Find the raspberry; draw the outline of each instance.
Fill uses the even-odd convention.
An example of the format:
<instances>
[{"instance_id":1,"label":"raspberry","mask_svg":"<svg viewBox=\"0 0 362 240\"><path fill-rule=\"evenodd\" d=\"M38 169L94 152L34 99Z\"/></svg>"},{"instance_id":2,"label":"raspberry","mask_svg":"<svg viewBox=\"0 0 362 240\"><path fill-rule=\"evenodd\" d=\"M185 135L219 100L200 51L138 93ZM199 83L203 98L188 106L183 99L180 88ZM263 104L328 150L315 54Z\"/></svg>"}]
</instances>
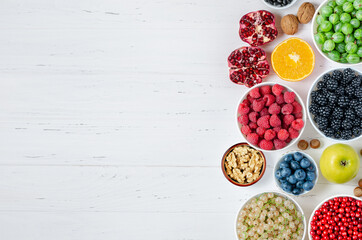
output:
<instances>
[{"instance_id":1,"label":"raspberry","mask_svg":"<svg viewBox=\"0 0 362 240\"><path fill-rule=\"evenodd\" d=\"M273 130L277 133L283 128L280 127L274 127Z\"/></svg>"},{"instance_id":2,"label":"raspberry","mask_svg":"<svg viewBox=\"0 0 362 240\"><path fill-rule=\"evenodd\" d=\"M295 98L295 96L296 96L294 92L285 92L284 95L284 100L286 103L290 103L294 102Z\"/></svg>"},{"instance_id":3,"label":"raspberry","mask_svg":"<svg viewBox=\"0 0 362 240\"><path fill-rule=\"evenodd\" d=\"M259 88L255 88L251 90L250 90L249 94L252 98L256 99L260 97L261 97L261 95L259 91Z\"/></svg>"},{"instance_id":4,"label":"raspberry","mask_svg":"<svg viewBox=\"0 0 362 240\"><path fill-rule=\"evenodd\" d=\"M251 112L250 114L249 112L248 118L249 116L249 120L252 122L255 122L256 124L257 120L259 114L256 112Z\"/></svg>"},{"instance_id":5,"label":"raspberry","mask_svg":"<svg viewBox=\"0 0 362 240\"><path fill-rule=\"evenodd\" d=\"M302 111L302 107L300 103L299 105L299 103L295 101L295 102L292 103L293 107L293 112L294 114L299 113L303 112Z\"/></svg>"},{"instance_id":6,"label":"raspberry","mask_svg":"<svg viewBox=\"0 0 362 240\"><path fill-rule=\"evenodd\" d=\"M250 102L251 105L252 103L255 99L253 98L248 94L246 99Z\"/></svg>"},{"instance_id":7,"label":"raspberry","mask_svg":"<svg viewBox=\"0 0 362 240\"><path fill-rule=\"evenodd\" d=\"M287 143L279 139L274 139L273 141L275 149L280 149L284 148L287 144Z\"/></svg>"},{"instance_id":8,"label":"raspberry","mask_svg":"<svg viewBox=\"0 0 362 240\"><path fill-rule=\"evenodd\" d=\"M267 108L263 108L260 112L260 117L267 115L269 115L268 109Z\"/></svg>"},{"instance_id":9,"label":"raspberry","mask_svg":"<svg viewBox=\"0 0 362 240\"><path fill-rule=\"evenodd\" d=\"M265 102L265 106L269 106L273 103L274 103L276 99L274 95L270 94L266 94L263 98L263 99Z\"/></svg>"},{"instance_id":10,"label":"raspberry","mask_svg":"<svg viewBox=\"0 0 362 240\"><path fill-rule=\"evenodd\" d=\"M268 129L267 131L266 129L264 136L265 140L269 140L267 141L274 139L276 136L276 132L274 130L270 129Z\"/></svg>"},{"instance_id":11,"label":"raspberry","mask_svg":"<svg viewBox=\"0 0 362 240\"><path fill-rule=\"evenodd\" d=\"M281 125L281 128L284 129L288 129L289 126L283 122Z\"/></svg>"},{"instance_id":12,"label":"raspberry","mask_svg":"<svg viewBox=\"0 0 362 240\"><path fill-rule=\"evenodd\" d=\"M287 130L285 129L281 129L278 133L278 138L283 141L287 139L289 136L289 134Z\"/></svg>"},{"instance_id":13,"label":"raspberry","mask_svg":"<svg viewBox=\"0 0 362 240\"><path fill-rule=\"evenodd\" d=\"M273 114L270 118L270 119L269 121L271 126L273 127L277 127L281 125L281 121L279 117L277 116L279 115Z\"/></svg>"},{"instance_id":14,"label":"raspberry","mask_svg":"<svg viewBox=\"0 0 362 240\"><path fill-rule=\"evenodd\" d=\"M257 125L261 127L263 127L267 129L270 128L269 122L270 116L268 115L261 117L257 120Z\"/></svg>"},{"instance_id":15,"label":"raspberry","mask_svg":"<svg viewBox=\"0 0 362 240\"><path fill-rule=\"evenodd\" d=\"M248 115L242 115L238 117L238 122L242 125L246 125L250 122L249 121Z\"/></svg>"},{"instance_id":16,"label":"raspberry","mask_svg":"<svg viewBox=\"0 0 362 240\"><path fill-rule=\"evenodd\" d=\"M257 145L259 141L259 137L258 134L254 133L249 133L246 138L251 144L256 145Z\"/></svg>"},{"instance_id":17,"label":"raspberry","mask_svg":"<svg viewBox=\"0 0 362 240\"><path fill-rule=\"evenodd\" d=\"M270 114L279 114L281 109L281 107L276 103L274 103L270 105L268 110Z\"/></svg>"},{"instance_id":18,"label":"raspberry","mask_svg":"<svg viewBox=\"0 0 362 240\"><path fill-rule=\"evenodd\" d=\"M253 101L252 105L252 109L257 112L261 111L264 108L265 104L264 100L262 99L258 100L260 99Z\"/></svg>"},{"instance_id":19,"label":"raspberry","mask_svg":"<svg viewBox=\"0 0 362 240\"><path fill-rule=\"evenodd\" d=\"M290 143L292 140L293 139L289 137L289 138L285 140L286 143Z\"/></svg>"},{"instance_id":20,"label":"raspberry","mask_svg":"<svg viewBox=\"0 0 362 240\"><path fill-rule=\"evenodd\" d=\"M290 127L288 130L290 138L293 139L297 138L299 135L299 131L295 130L294 128Z\"/></svg>"},{"instance_id":21,"label":"raspberry","mask_svg":"<svg viewBox=\"0 0 362 240\"><path fill-rule=\"evenodd\" d=\"M250 121L249 126L251 129L256 129L258 126L256 123L252 122L251 123Z\"/></svg>"},{"instance_id":22,"label":"raspberry","mask_svg":"<svg viewBox=\"0 0 362 240\"><path fill-rule=\"evenodd\" d=\"M293 122L295 118L294 117L293 115L284 115L283 118L283 123L287 125L288 126Z\"/></svg>"},{"instance_id":23,"label":"raspberry","mask_svg":"<svg viewBox=\"0 0 362 240\"><path fill-rule=\"evenodd\" d=\"M303 117L303 113L302 112L294 114L295 119L302 118Z\"/></svg>"},{"instance_id":24,"label":"raspberry","mask_svg":"<svg viewBox=\"0 0 362 240\"><path fill-rule=\"evenodd\" d=\"M287 115L292 113L294 108L293 109L293 105L289 103L287 104L286 104L283 106L281 110L282 114Z\"/></svg>"},{"instance_id":25,"label":"raspberry","mask_svg":"<svg viewBox=\"0 0 362 240\"><path fill-rule=\"evenodd\" d=\"M280 105L284 103L285 103L283 95L282 94L277 96L276 97L276 103Z\"/></svg>"},{"instance_id":26,"label":"raspberry","mask_svg":"<svg viewBox=\"0 0 362 240\"><path fill-rule=\"evenodd\" d=\"M251 103L250 102L248 99L244 99L241 104L243 104L247 106L250 106Z\"/></svg>"},{"instance_id":27,"label":"raspberry","mask_svg":"<svg viewBox=\"0 0 362 240\"><path fill-rule=\"evenodd\" d=\"M260 92L262 96L263 94L263 96L267 94L270 94L271 92L271 87L269 85L265 85L260 87Z\"/></svg>"},{"instance_id":28,"label":"raspberry","mask_svg":"<svg viewBox=\"0 0 362 240\"><path fill-rule=\"evenodd\" d=\"M272 87L272 91L275 96L277 96L281 94L284 89L284 87L278 84L276 84Z\"/></svg>"},{"instance_id":29,"label":"raspberry","mask_svg":"<svg viewBox=\"0 0 362 240\"><path fill-rule=\"evenodd\" d=\"M263 137L266 131L266 129L262 127L258 127L256 130L256 133L261 137Z\"/></svg>"},{"instance_id":30,"label":"raspberry","mask_svg":"<svg viewBox=\"0 0 362 240\"><path fill-rule=\"evenodd\" d=\"M262 139L259 144L259 147L265 150L272 150L273 148L273 143L272 141L268 141L264 139Z\"/></svg>"},{"instance_id":31,"label":"raspberry","mask_svg":"<svg viewBox=\"0 0 362 240\"><path fill-rule=\"evenodd\" d=\"M241 128L241 132L245 135L247 135L251 133L252 131L249 126L246 125Z\"/></svg>"},{"instance_id":32,"label":"raspberry","mask_svg":"<svg viewBox=\"0 0 362 240\"><path fill-rule=\"evenodd\" d=\"M241 115L245 115L249 113L250 109L248 106L242 103L241 103L238 108L238 113Z\"/></svg>"},{"instance_id":33,"label":"raspberry","mask_svg":"<svg viewBox=\"0 0 362 240\"><path fill-rule=\"evenodd\" d=\"M301 119L297 119L293 121L291 125L292 127L293 128L297 130L301 130L302 129L304 125L304 121Z\"/></svg>"}]
</instances>

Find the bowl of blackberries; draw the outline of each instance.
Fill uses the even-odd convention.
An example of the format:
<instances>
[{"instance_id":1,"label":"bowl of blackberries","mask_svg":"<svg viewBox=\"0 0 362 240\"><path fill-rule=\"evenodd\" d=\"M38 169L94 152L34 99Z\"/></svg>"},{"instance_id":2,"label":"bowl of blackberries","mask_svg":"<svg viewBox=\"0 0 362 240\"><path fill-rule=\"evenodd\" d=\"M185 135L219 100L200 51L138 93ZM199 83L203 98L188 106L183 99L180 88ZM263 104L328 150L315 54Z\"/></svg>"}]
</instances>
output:
<instances>
[{"instance_id":1,"label":"bowl of blackberries","mask_svg":"<svg viewBox=\"0 0 362 240\"><path fill-rule=\"evenodd\" d=\"M284 9L289 7L293 5L297 0L262 0L266 5L272 8L277 9Z\"/></svg>"},{"instance_id":2,"label":"bowl of blackberries","mask_svg":"<svg viewBox=\"0 0 362 240\"><path fill-rule=\"evenodd\" d=\"M337 69L329 70L320 75L314 82L309 91L307 102L308 115L314 128L323 136L335 141L344 142L355 140L361 138L362 122L362 73L356 69L346 68L339 68Z\"/></svg>"},{"instance_id":3,"label":"bowl of blackberries","mask_svg":"<svg viewBox=\"0 0 362 240\"><path fill-rule=\"evenodd\" d=\"M285 154L276 164L274 171L274 175L276 184L279 189L288 194L294 195L296 196L305 194L311 191L317 182L319 174L317 165L313 158L307 154L302 152L297 151L293 151Z\"/></svg>"}]
</instances>

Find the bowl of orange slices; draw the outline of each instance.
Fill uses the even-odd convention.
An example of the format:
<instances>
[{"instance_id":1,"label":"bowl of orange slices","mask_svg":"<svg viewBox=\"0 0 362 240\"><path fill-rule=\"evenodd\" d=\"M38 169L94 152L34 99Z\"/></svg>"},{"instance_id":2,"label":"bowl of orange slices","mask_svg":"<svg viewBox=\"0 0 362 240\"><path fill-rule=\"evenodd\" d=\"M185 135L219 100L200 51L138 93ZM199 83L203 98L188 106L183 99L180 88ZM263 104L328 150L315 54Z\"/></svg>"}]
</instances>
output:
<instances>
[{"instance_id":1,"label":"bowl of orange slices","mask_svg":"<svg viewBox=\"0 0 362 240\"><path fill-rule=\"evenodd\" d=\"M293 37L285 40L276 46L272 53L271 58L272 65L273 69L278 76L282 79L288 81L295 82L300 81L304 79L310 75L313 71L315 64L315 56L313 51L311 47L307 42L299 38Z\"/></svg>"}]
</instances>

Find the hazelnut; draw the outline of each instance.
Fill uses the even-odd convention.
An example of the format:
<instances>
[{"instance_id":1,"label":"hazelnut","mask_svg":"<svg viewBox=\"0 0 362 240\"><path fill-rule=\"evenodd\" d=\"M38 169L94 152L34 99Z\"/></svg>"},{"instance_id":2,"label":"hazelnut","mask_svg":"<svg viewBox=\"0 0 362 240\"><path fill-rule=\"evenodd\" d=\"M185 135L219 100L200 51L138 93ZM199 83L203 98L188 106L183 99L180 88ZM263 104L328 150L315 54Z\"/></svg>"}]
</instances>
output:
<instances>
[{"instance_id":1,"label":"hazelnut","mask_svg":"<svg viewBox=\"0 0 362 240\"><path fill-rule=\"evenodd\" d=\"M362 197L362 188L360 187L356 187L354 190L354 195L357 197Z\"/></svg>"},{"instance_id":2,"label":"hazelnut","mask_svg":"<svg viewBox=\"0 0 362 240\"><path fill-rule=\"evenodd\" d=\"M362 179L360 179L358 183L359 187L361 187L362 189Z\"/></svg>"},{"instance_id":3,"label":"hazelnut","mask_svg":"<svg viewBox=\"0 0 362 240\"><path fill-rule=\"evenodd\" d=\"M304 2L299 8L297 14L298 19L300 23L305 24L306 24L311 21L315 12L315 8L314 8L313 4L312 4L308 2Z\"/></svg>"},{"instance_id":4,"label":"hazelnut","mask_svg":"<svg viewBox=\"0 0 362 240\"><path fill-rule=\"evenodd\" d=\"M281 25L283 32L289 35L294 35L298 30L298 24L299 24L296 16L292 15L293 14L289 14L285 16L284 16L281 21Z\"/></svg>"},{"instance_id":5,"label":"hazelnut","mask_svg":"<svg viewBox=\"0 0 362 240\"><path fill-rule=\"evenodd\" d=\"M312 139L310 142L310 144L311 148L316 149L320 147L320 141L316 139Z\"/></svg>"},{"instance_id":6,"label":"hazelnut","mask_svg":"<svg viewBox=\"0 0 362 240\"><path fill-rule=\"evenodd\" d=\"M308 147L308 142L304 140L300 140L298 143L298 148L302 150L306 150Z\"/></svg>"}]
</instances>

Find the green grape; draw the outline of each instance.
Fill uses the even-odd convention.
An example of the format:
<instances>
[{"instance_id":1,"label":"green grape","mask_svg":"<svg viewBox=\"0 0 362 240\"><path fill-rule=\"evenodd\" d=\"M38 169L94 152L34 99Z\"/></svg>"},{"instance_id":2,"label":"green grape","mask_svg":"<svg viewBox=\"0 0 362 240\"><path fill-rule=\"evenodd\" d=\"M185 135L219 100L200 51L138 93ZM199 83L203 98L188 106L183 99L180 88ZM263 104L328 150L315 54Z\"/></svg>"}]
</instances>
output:
<instances>
[{"instance_id":1,"label":"green grape","mask_svg":"<svg viewBox=\"0 0 362 240\"><path fill-rule=\"evenodd\" d=\"M353 26L349 23L344 23L342 26L342 31L345 35L349 34L353 32Z\"/></svg>"},{"instance_id":2,"label":"green grape","mask_svg":"<svg viewBox=\"0 0 362 240\"><path fill-rule=\"evenodd\" d=\"M345 36L344 42L346 43L350 42L354 42L355 40L355 36L354 38L353 34L349 34Z\"/></svg>"},{"instance_id":3,"label":"green grape","mask_svg":"<svg viewBox=\"0 0 362 240\"><path fill-rule=\"evenodd\" d=\"M334 13L338 14L339 15L343 13L343 7L341 6L336 6L334 9Z\"/></svg>"},{"instance_id":4,"label":"green grape","mask_svg":"<svg viewBox=\"0 0 362 240\"><path fill-rule=\"evenodd\" d=\"M359 40L361 40L362 38L362 29L357 29L356 31L355 29L354 36L355 38Z\"/></svg>"},{"instance_id":5,"label":"green grape","mask_svg":"<svg viewBox=\"0 0 362 240\"><path fill-rule=\"evenodd\" d=\"M351 18L355 18L356 14L356 10L353 11L349 14L353 17Z\"/></svg>"},{"instance_id":6,"label":"green grape","mask_svg":"<svg viewBox=\"0 0 362 240\"><path fill-rule=\"evenodd\" d=\"M345 49L347 53L353 53L357 52L358 49L356 44L352 42L348 42L346 45Z\"/></svg>"},{"instance_id":7,"label":"green grape","mask_svg":"<svg viewBox=\"0 0 362 240\"><path fill-rule=\"evenodd\" d=\"M328 54L328 57L334 61L339 61L340 59L340 55L341 55L338 51L334 50L332 52L331 50Z\"/></svg>"},{"instance_id":8,"label":"green grape","mask_svg":"<svg viewBox=\"0 0 362 240\"><path fill-rule=\"evenodd\" d=\"M333 24L335 25L336 24L339 22L339 18L338 14L334 14L336 13L332 14L329 16L329 21ZM357 18L356 20L358 21Z\"/></svg>"},{"instance_id":9,"label":"green grape","mask_svg":"<svg viewBox=\"0 0 362 240\"><path fill-rule=\"evenodd\" d=\"M353 0L346 0L349 2L353 3L355 1Z\"/></svg>"},{"instance_id":10,"label":"green grape","mask_svg":"<svg viewBox=\"0 0 362 240\"><path fill-rule=\"evenodd\" d=\"M360 56L359 58L358 54L354 53L350 54L348 54L346 58L348 62L348 63L355 64L360 62Z\"/></svg>"},{"instance_id":11,"label":"green grape","mask_svg":"<svg viewBox=\"0 0 362 240\"><path fill-rule=\"evenodd\" d=\"M321 27L321 25L318 25L317 30L317 32L322 32Z\"/></svg>"},{"instance_id":12,"label":"green grape","mask_svg":"<svg viewBox=\"0 0 362 240\"><path fill-rule=\"evenodd\" d=\"M335 47L335 43L331 40L329 39L325 41L323 45L324 49L327 51L332 51Z\"/></svg>"},{"instance_id":13,"label":"green grape","mask_svg":"<svg viewBox=\"0 0 362 240\"><path fill-rule=\"evenodd\" d=\"M319 44L323 44L325 42L326 38L326 36L322 33L318 33L314 35L314 38L318 45Z\"/></svg>"},{"instance_id":14,"label":"green grape","mask_svg":"<svg viewBox=\"0 0 362 240\"><path fill-rule=\"evenodd\" d=\"M333 8L337 5L335 1L330 1L326 4L329 6Z\"/></svg>"},{"instance_id":15,"label":"green grape","mask_svg":"<svg viewBox=\"0 0 362 240\"><path fill-rule=\"evenodd\" d=\"M362 47L359 47L357 51L357 55L362 58Z\"/></svg>"},{"instance_id":16,"label":"green grape","mask_svg":"<svg viewBox=\"0 0 362 240\"><path fill-rule=\"evenodd\" d=\"M356 43L358 46L362 46L362 37L361 39L357 39L356 42Z\"/></svg>"},{"instance_id":17,"label":"green grape","mask_svg":"<svg viewBox=\"0 0 362 240\"><path fill-rule=\"evenodd\" d=\"M343 23L350 22L351 18L350 14L346 13L342 13L340 16L340 21Z\"/></svg>"},{"instance_id":18,"label":"green grape","mask_svg":"<svg viewBox=\"0 0 362 240\"><path fill-rule=\"evenodd\" d=\"M332 28L333 27L332 23L328 22L330 21L325 21L320 25L320 29L324 32L329 32ZM351 26L353 29L352 25ZM343 30L343 25L342 28Z\"/></svg>"},{"instance_id":19,"label":"green grape","mask_svg":"<svg viewBox=\"0 0 362 240\"><path fill-rule=\"evenodd\" d=\"M354 8L358 10L361 10L362 8L362 0L355 0L353 4Z\"/></svg>"},{"instance_id":20,"label":"green grape","mask_svg":"<svg viewBox=\"0 0 362 240\"><path fill-rule=\"evenodd\" d=\"M331 39L336 43L340 43L344 41L344 35L341 33L335 33L333 34Z\"/></svg>"},{"instance_id":21,"label":"green grape","mask_svg":"<svg viewBox=\"0 0 362 240\"><path fill-rule=\"evenodd\" d=\"M351 2L347 2L343 4L343 8L344 12L348 12L346 13L352 12L354 8L352 3Z\"/></svg>"},{"instance_id":22,"label":"green grape","mask_svg":"<svg viewBox=\"0 0 362 240\"><path fill-rule=\"evenodd\" d=\"M358 20L362 21L362 10L358 10L356 13L356 17Z\"/></svg>"},{"instance_id":23,"label":"green grape","mask_svg":"<svg viewBox=\"0 0 362 240\"><path fill-rule=\"evenodd\" d=\"M329 17L333 12L333 11L332 7L328 6L324 6L323 8L322 6L321 12L322 16L327 17Z\"/></svg>"},{"instance_id":24,"label":"green grape","mask_svg":"<svg viewBox=\"0 0 362 240\"><path fill-rule=\"evenodd\" d=\"M318 15L316 19L317 24L319 25L324 21L327 19L321 15Z\"/></svg>"},{"instance_id":25,"label":"green grape","mask_svg":"<svg viewBox=\"0 0 362 240\"><path fill-rule=\"evenodd\" d=\"M333 33L332 31L325 33L326 39L332 39Z\"/></svg>"},{"instance_id":26,"label":"green grape","mask_svg":"<svg viewBox=\"0 0 362 240\"><path fill-rule=\"evenodd\" d=\"M351 20L350 23L354 28L358 28L360 25L360 21L357 19L355 18Z\"/></svg>"},{"instance_id":27,"label":"green grape","mask_svg":"<svg viewBox=\"0 0 362 240\"><path fill-rule=\"evenodd\" d=\"M334 32L341 32L342 31L342 27L343 23L339 22L341 23L336 23L338 24L334 25Z\"/></svg>"},{"instance_id":28,"label":"green grape","mask_svg":"<svg viewBox=\"0 0 362 240\"><path fill-rule=\"evenodd\" d=\"M336 50L341 53L345 53L345 48L346 44L344 43L340 43L336 45Z\"/></svg>"},{"instance_id":29,"label":"green grape","mask_svg":"<svg viewBox=\"0 0 362 240\"><path fill-rule=\"evenodd\" d=\"M336 0L336 4L340 6L347 2L347 0Z\"/></svg>"}]
</instances>

